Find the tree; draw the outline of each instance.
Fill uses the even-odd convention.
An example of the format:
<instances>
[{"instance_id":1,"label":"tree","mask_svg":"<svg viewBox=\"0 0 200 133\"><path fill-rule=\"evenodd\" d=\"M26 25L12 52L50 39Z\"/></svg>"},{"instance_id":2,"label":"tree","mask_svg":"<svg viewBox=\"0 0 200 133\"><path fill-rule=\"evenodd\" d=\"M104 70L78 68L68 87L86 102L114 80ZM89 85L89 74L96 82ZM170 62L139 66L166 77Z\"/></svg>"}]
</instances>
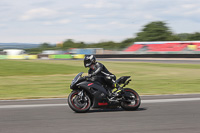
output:
<instances>
[{"instance_id":1,"label":"tree","mask_svg":"<svg viewBox=\"0 0 200 133\"><path fill-rule=\"evenodd\" d=\"M65 49L74 48L74 43L72 39L70 39L66 40L63 44L63 48Z\"/></svg>"},{"instance_id":2,"label":"tree","mask_svg":"<svg viewBox=\"0 0 200 133\"><path fill-rule=\"evenodd\" d=\"M124 40L120 43L130 44L134 42L136 40L133 38L129 38Z\"/></svg>"},{"instance_id":3,"label":"tree","mask_svg":"<svg viewBox=\"0 0 200 133\"><path fill-rule=\"evenodd\" d=\"M44 49L47 48L51 48L52 46L51 45L47 43L44 43L40 45L40 48Z\"/></svg>"},{"instance_id":4,"label":"tree","mask_svg":"<svg viewBox=\"0 0 200 133\"><path fill-rule=\"evenodd\" d=\"M86 46L87 45L83 42L79 42L77 43L72 40L73 39L70 39L66 40L63 44L63 49L76 48L85 48Z\"/></svg>"},{"instance_id":5,"label":"tree","mask_svg":"<svg viewBox=\"0 0 200 133\"><path fill-rule=\"evenodd\" d=\"M120 46L120 50L121 49L128 47L128 46L133 44L135 42L135 38L129 38L124 40L119 44L121 44Z\"/></svg>"},{"instance_id":6,"label":"tree","mask_svg":"<svg viewBox=\"0 0 200 133\"><path fill-rule=\"evenodd\" d=\"M187 38L190 40L200 40L200 33L199 32L195 32L197 33L192 34Z\"/></svg>"},{"instance_id":7,"label":"tree","mask_svg":"<svg viewBox=\"0 0 200 133\"><path fill-rule=\"evenodd\" d=\"M181 41L186 41L190 38L188 37L192 34L186 33L181 33L176 35L180 38Z\"/></svg>"},{"instance_id":8,"label":"tree","mask_svg":"<svg viewBox=\"0 0 200 133\"><path fill-rule=\"evenodd\" d=\"M137 41L170 41L179 40L179 38L177 36L173 35L173 34L170 30L166 25L167 24L161 21L155 21L157 22L152 22L144 26L144 27L141 32L137 33L137 37L134 39Z\"/></svg>"}]
</instances>

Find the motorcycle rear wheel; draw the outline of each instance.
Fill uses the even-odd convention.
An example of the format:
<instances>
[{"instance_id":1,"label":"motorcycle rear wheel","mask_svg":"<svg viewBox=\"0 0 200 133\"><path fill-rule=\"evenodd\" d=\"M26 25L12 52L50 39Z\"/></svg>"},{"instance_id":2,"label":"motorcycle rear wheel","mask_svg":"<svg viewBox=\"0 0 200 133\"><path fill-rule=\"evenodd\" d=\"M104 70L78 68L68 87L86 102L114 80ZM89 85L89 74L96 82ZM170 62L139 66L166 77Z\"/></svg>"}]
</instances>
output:
<instances>
[{"instance_id":1,"label":"motorcycle rear wheel","mask_svg":"<svg viewBox=\"0 0 200 133\"><path fill-rule=\"evenodd\" d=\"M68 103L70 108L74 111L78 113L84 113L88 111L89 111L89 110L91 106L91 101L88 95L86 94L84 94L84 100L80 101L80 99L78 95L79 91L73 91L73 93L72 91L68 97Z\"/></svg>"},{"instance_id":2,"label":"motorcycle rear wheel","mask_svg":"<svg viewBox=\"0 0 200 133\"><path fill-rule=\"evenodd\" d=\"M121 102L121 107L125 110L131 110L129 111L138 109L141 103L141 99L139 95L136 91L132 89L126 88L125 90L124 88L124 92L127 93L124 95L129 95L130 97L131 98L127 97L124 97L125 99L126 100Z\"/></svg>"}]
</instances>

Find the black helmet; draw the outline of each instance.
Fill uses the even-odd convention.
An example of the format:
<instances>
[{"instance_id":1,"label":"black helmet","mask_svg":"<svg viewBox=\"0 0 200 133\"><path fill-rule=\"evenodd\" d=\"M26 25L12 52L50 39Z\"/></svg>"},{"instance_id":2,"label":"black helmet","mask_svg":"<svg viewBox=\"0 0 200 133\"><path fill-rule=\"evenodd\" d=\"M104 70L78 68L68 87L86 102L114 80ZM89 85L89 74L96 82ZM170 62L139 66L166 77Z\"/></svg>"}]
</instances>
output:
<instances>
[{"instance_id":1,"label":"black helmet","mask_svg":"<svg viewBox=\"0 0 200 133\"><path fill-rule=\"evenodd\" d=\"M90 65L95 63L96 61L96 59L94 55L85 55L84 61L84 65L85 67L89 67Z\"/></svg>"}]
</instances>

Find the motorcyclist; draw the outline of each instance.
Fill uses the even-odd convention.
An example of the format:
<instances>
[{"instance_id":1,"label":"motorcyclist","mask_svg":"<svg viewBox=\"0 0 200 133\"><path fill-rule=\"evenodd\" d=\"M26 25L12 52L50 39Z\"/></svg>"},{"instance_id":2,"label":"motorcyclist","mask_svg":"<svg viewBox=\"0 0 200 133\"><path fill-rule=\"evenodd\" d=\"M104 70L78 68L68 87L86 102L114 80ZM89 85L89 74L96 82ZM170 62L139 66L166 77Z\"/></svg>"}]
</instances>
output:
<instances>
[{"instance_id":1,"label":"motorcyclist","mask_svg":"<svg viewBox=\"0 0 200 133\"><path fill-rule=\"evenodd\" d=\"M95 79L101 82L102 80L105 81L108 86L108 88L106 88L110 90L110 91L114 88L116 87L115 80L116 82L116 76L110 72L108 70L102 63L98 62L96 62L96 59L94 55L85 55L84 61L84 65L85 67L89 67L88 74L89 77L95 77L96 75L97 79Z\"/></svg>"}]
</instances>

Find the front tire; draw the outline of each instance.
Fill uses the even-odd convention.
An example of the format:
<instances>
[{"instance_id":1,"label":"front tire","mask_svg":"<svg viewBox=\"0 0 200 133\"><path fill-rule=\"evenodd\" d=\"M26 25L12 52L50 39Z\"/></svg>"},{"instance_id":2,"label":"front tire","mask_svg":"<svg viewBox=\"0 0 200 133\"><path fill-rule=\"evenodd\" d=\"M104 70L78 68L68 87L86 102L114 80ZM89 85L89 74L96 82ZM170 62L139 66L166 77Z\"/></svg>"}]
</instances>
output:
<instances>
[{"instance_id":1,"label":"front tire","mask_svg":"<svg viewBox=\"0 0 200 133\"><path fill-rule=\"evenodd\" d=\"M141 99L139 95L136 91L132 89L127 88L125 89L124 90L124 101L121 102L121 107L125 110L134 110L138 109L141 103Z\"/></svg>"},{"instance_id":2,"label":"front tire","mask_svg":"<svg viewBox=\"0 0 200 133\"><path fill-rule=\"evenodd\" d=\"M68 103L70 108L74 111L78 113L84 113L88 111L90 109L91 105L91 101L88 95L86 94L84 94L84 100L80 100L79 95L78 96L79 91L73 91L68 97Z\"/></svg>"}]
</instances>

